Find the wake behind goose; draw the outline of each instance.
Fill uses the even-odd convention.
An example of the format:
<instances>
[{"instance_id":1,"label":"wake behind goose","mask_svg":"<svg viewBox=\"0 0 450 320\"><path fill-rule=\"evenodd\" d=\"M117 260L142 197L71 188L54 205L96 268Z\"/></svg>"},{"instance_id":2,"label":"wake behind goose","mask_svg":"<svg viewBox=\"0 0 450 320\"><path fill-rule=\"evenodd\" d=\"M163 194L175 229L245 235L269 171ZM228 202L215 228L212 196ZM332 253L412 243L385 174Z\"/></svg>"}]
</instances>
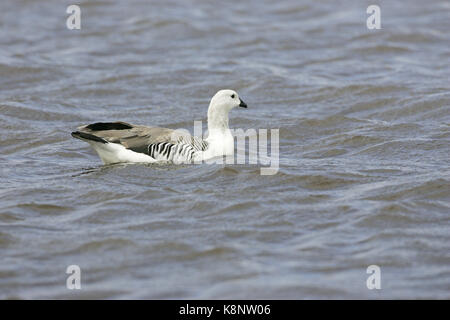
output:
<instances>
[{"instance_id":1,"label":"wake behind goose","mask_svg":"<svg viewBox=\"0 0 450 320\"><path fill-rule=\"evenodd\" d=\"M129 124L125 122L99 122L79 127L78 131L72 132L72 137L88 142L94 149L105 164L125 162L153 163L159 161L169 161L176 164L183 163L188 163L198 160L207 160L215 157L234 154L234 140L229 127L229 111L236 107L248 108L246 104L241 100L236 92L232 90L220 90L212 97L208 110L208 138L204 139L178 132L172 129Z\"/></svg>"}]
</instances>

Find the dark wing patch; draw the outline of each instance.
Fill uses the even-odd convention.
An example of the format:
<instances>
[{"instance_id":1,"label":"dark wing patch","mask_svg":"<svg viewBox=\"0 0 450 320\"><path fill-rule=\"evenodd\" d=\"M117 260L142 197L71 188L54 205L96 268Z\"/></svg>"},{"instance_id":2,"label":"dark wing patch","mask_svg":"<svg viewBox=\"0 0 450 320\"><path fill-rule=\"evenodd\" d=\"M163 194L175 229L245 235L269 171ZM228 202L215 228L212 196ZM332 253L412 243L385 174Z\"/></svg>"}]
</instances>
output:
<instances>
[{"instance_id":1,"label":"dark wing patch","mask_svg":"<svg viewBox=\"0 0 450 320\"><path fill-rule=\"evenodd\" d=\"M108 141L94 135L87 133L76 131L77 132L72 132L71 135L75 138L100 142L104 144L108 143Z\"/></svg>"},{"instance_id":2,"label":"dark wing patch","mask_svg":"<svg viewBox=\"0 0 450 320\"><path fill-rule=\"evenodd\" d=\"M126 123L122 122L99 122L97 123L89 124L86 128L91 130L94 131L115 130L124 130L133 128L132 126Z\"/></svg>"},{"instance_id":3,"label":"dark wing patch","mask_svg":"<svg viewBox=\"0 0 450 320\"><path fill-rule=\"evenodd\" d=\"M148 145L138 145L140 146L135 146L130 148L126 148L128 149L138 153L141 153L148 154ZM116 142L120 144L120 141Z\"/></svg>"}]
</instances>

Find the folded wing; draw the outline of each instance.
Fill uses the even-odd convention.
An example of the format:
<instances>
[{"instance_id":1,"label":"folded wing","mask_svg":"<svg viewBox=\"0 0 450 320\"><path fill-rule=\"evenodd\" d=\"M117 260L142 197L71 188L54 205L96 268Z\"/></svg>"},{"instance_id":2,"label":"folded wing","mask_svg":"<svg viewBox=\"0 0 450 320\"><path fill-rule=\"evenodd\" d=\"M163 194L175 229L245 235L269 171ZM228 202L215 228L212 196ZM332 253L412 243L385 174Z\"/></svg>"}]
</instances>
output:
<instances>
[{"instance_id":1,"label":"folded wing","mask_svg":"<svg viewBox=\"0 0 450 320\"><path fill-rule=\"evenodd\" d=\"M143 153L152 157L157 160L180 162L192 161L196 152L205 151L208 147L208 143L204 140L186 133L171 129L156 127L149 127L121 122L111 122L107 123L95 123L77 128L80 132L90 134L98 137L108 142L120 144L126 148L135 152Z\"/></svg>"}]
</instances>

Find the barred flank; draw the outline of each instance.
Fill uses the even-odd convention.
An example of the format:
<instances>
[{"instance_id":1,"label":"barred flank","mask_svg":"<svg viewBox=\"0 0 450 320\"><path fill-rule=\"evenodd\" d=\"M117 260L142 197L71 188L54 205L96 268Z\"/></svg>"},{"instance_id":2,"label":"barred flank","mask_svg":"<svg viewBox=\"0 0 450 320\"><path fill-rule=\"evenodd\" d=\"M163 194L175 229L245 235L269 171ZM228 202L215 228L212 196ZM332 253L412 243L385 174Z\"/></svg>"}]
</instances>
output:
<instances>
[{"instance_id":1,"label":"barred flank","mask_svg":"<svg viewBox=\"0 0 450 320\"><path fill-rule=\"evenodd\" d=\"M157 160L173 161L175 160L179 161L192 162L194 157L195 152L199 151L203 151L207 148L208 144L204 141L200 139L192 139L191 143L180 143L176 144L174 143L165 142L150 144L148 147L148 155Z\"/></svg>"}]
</instances>

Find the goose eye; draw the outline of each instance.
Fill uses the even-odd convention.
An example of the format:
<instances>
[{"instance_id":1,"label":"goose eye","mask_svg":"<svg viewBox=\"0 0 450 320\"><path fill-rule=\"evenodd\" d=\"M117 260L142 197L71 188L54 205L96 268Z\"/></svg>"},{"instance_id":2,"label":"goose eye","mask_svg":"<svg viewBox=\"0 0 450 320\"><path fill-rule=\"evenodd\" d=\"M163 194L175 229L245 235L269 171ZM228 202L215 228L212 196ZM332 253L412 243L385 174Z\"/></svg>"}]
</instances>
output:
<instances>
[{"instance_id":1,"label":"goose eye","mask_svg":"<svg viewBox=\"0 0 450 320\"><path fill-rule=\"evenodd\" d=\"M231 97L232 98L234 99L235 98L235 94L232 94Z\"/></svg>"}]
</instances>

